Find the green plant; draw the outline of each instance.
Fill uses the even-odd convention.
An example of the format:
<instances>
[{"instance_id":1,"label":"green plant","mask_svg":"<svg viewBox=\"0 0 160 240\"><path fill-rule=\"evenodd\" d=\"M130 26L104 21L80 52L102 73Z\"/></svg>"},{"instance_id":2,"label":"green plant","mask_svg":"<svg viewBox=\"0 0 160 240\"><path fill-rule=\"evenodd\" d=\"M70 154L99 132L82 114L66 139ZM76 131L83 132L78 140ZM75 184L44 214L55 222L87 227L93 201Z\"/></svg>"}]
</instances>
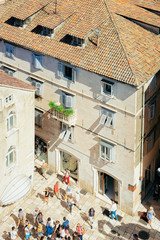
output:
<instances>
[{"instance_id":1,"label":"green plant","mask_svg":"<svg viewBox=\"0 0 160 240\"><path fill-rule=\"evenodd\" d=\"M68 117L74 114L74 110L72 109L66 109L62 106L64 105L57 105L55 102L51 101L50 100L49 105L50 109L54 109L59 112L60 112L66 116L67 117Z\"/></svg>"}]
</instances>

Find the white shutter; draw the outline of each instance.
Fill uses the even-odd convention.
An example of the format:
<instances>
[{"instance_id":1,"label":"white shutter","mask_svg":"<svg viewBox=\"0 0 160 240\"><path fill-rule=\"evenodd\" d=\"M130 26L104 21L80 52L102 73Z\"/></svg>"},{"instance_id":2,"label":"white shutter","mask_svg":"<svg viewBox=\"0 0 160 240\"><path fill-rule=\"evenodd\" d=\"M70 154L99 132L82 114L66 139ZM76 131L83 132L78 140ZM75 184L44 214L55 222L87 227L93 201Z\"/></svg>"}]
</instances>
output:
<instances>
[{"instance_id":1,"label":"white shutter","mask_svg":"<svg viewBox=\"0 0 160 240\"><path fill-rule=\"evenodd\" d=\"M111 125L112 118L113 117L109 116L108 115L107 120L105 124L106 126L110 127Z\"/></svg>"},{"instance_id":2,"label":"white shutter","mask_svg":"<svg viewBox=\"0 0 160 240\"><path fill-rule=\"evenodd\" d=\"M107 115L106 114L102 114L100 119L99 124L103 125L104 124L107 117Z\"/></svg>"},{"instance_id":3,"label":"white shutter","mask_svg":"<svg viewBox=\"0 0 160 240\"><path fill-rule=\"evenodd\" d=\"M10 57L10 48L9 44L6 43L5 48L6 46L6 53L5 51L6 55L6 56Z\"/></svg>"},{"instance_id":4,"label":"white shutter","mask_svg":"<svg viewBox=\"0 0 160 240\"><path fill-rule=\"evenodd\" d=\"M69 130L68 129L64 138L64 141L68 141L69 138L71 134L71 131Z\"/></svg>"},{"instance_id":5,"label":"white shutter","mask_svg":"<svg viewBox=\"0 0 160 240\"><path fill-rule=\"evenodd\" d=\"M75 69L73 67L72 69L72 81L75 82L76 81L76 77L77 73Z\"/></svg>"},{"instance_id":6,"label":"white shutter","mask_svg":"<svg viewBox=\"0 0 160 240\"><path fill-rule=\"evenodd\" d=\"M34 86L36 89L36 81L32 80L32 84L31 82L32 86Z\"/></svg>"},{"instance_id":7,"label":"white shutter","mask_svg":"<svg viewBox=\"0 0 160 240\"><path fill-rule=\"evenodd\" d=\"M65 135L66 131L62 131L59 136L59 139L63 139L64 135Z\"/></svg>"},{"instance_id":8,"label":"white shutter","mask_svg":"<svg viewBox=\"0 0 160 240\"><path fill-rule=\"evenodd\" d=\"M34 64L35 68L40 69L41 69L42 65L41 64L41 56L35 55L35 60L34 58L35 63L34 61L35 65Z\"/></svg>"},{"instance_id":9,"label":"white shutter","mask_svg":"<svg viewBox=\"0 0 160 240\"><path fill-rule=\"evenodd\" d=\"M14 46L10 45L10 57L14 58Z\"/></svg>"},{"instance_id":10,"label":"white shutter","mask_svg":"<svg viewBox=\"0 0 160 240\"><path fill-rule=\"evenodd\" d=\"M58 62L58 68L57 73L60 78L63 77L63 64L60 62Z\"/></svg>"},{"instance_id":11,"label":"white shutter","mask_svg":"<svg viewBox=\"0 0 160 240\"><path fill-rule=\"evenodd\" d=\"M41 85L38 81L36 84L36 89L37 87L36 93L37 95L41 95Z\"/></svg>"},{"instance_id":12,"label":"white shutter","mask_svg":"<svg viewBox=\"0 0 160 240\"><path fill-rule=\"evenodd\" d=\"M73 106L73 96L67 95L66 94L66 99L65 106L68 108L72 108Z\"/></svg>"}]
</instances>

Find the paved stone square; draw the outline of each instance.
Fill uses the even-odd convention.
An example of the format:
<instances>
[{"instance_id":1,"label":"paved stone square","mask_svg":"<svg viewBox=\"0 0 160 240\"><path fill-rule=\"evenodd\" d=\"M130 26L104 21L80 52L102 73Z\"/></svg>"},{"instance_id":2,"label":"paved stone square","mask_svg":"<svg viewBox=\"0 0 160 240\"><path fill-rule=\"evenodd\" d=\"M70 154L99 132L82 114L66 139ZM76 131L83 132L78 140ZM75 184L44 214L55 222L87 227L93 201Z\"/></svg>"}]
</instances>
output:
<instances>
[{"instance_id":1,"label":"paved stone square","mask_svg":"<svg viewBox=\"0 0 160 240\"><path fill-rule=\"evenodd\" d=\"M141 205L137 212L136 216L132 217L124 213L118 209L117 214L122 218L121 221L112 220L107 216L102 213L106 210L104 209L110 209L110 205L99 199L87 192L81 195L80 204L82 208L81 212L76 206L73 206L72 216L69 212L67 208L67 203L63 200L58 200L55 196L52 198L50 197L48 205L43 203L43 197L45 188L49 187L53 188L54 185L57 180L57 176L54 172L52 175L47 175L48 179L49 180L45 180L38 172L35 172L33 189L29 195L18 201L12 205L12 209L11 213L4 218L0 220L0 240L8 240L8 233L11 229L12 226L16 226L18 210L20 208L22 208L30 222L33 223L33 210L38 206L42 212L44 216L44 225L48 217L51 217L54 221L58 220L63 223L63 217L65 216L69 219L70 223L70 229L71 233L76 230L77 223L82 224L86 232L84 236L84 240L95 240L106 239L110 240L127 239L132 239L132 234L142 231L149 233L149 240L160 240L160 204L152 200L152 196L145 204L146 205ZM154 206L156 216L153 221L153 229L151 229L149 225L140 219L139 215L141 211L145 211L150 205ZM88 211L90 207L94 208L96 212L96 216L93 230L91 230L88 221ZM60 191L63 196L64 193L67 186L60 181ZM78 188L75 182L71 182L72 188L72 193L74 194ZM18 232L19 234L19 239L24 239L24 234L22 229L20 228ZM37 239L36 231L34 232L31 239Z\"/></svg>"}]
</instances>

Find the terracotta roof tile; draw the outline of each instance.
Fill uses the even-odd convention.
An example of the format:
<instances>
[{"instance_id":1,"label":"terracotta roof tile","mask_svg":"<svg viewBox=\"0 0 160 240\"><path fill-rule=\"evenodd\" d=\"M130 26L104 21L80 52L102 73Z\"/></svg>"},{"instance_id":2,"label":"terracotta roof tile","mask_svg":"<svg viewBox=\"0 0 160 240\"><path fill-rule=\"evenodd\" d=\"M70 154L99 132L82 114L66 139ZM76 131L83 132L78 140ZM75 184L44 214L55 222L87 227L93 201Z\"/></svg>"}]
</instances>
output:
<instances>
[{"instance_id":1,"label":"terracotta roof tile","mask_svg":"<svg viewBox=\"0 0 160 240\"><path fill-rule=\"evenodd\" d=\"M45 7L38 12L33 18L30 24L24 29L8 25L4 22L15 14L18 18L18 10L17 6L21 6L24 10L27 3L21 0L13 0L12 4L7 3L3 8L3 12L0 18L0 38L20 46L51 56L60 60L68 62L73 65L96 73L120 81L137 86L150 78L160 67L159 59L160 55L160 38L154 34L146 30L134 23L118 15L117 12L123 15L135 18L158 26L160 21L160 17L142 8L137 6L139 2L143 6L142 0L66 0L59 0L55 15L55 6L52 1ZM98 46L91 41L87 41L85 48L72 46L60 41L67 34L81 38L87 38L96 30L100 31ZM58 27L53 39L43 36L31 32L38 24L50 28L54 28ZM34 7L41 6L37 4L42 3L42 0L31 0L35 3ZM155 1L151 0L146 2L151 5Z\"/></svg>"},{"instance_id":2,"label":"terracotta roof tile","mask_svg":"<svg viewBox=\"0 0 160 240\"><path fill-rule=\"evenodd\" d=\"M15 78L16 77L10 76L10 75L6 73L1 70L0 71L0 87L1 85L5 86L9 86L10 87L22 89L31 91L35 91L36 89L32 86L20 80Z\"/></svg>"}]
</instances>

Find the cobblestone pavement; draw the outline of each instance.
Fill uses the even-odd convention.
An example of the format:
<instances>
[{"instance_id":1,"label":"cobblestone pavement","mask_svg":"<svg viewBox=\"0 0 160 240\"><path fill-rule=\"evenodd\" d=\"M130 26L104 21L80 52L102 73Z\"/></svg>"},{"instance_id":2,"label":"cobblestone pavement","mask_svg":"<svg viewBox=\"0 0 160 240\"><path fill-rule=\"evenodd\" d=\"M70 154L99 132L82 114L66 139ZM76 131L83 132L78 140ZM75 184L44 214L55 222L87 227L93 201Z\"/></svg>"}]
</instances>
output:
<instances>
[{"instance_id":1,"label":"cobblestone pavement","mask_svg":"<svg viewBox=\"0 0 160 240\"><path fill-rule=\"evenodd\" d=\"M80 203L82 207L81 211L76 208L76 206L73 206L72 216L66 208L67 205L65 201L56 199L56 197L50 198L48 205L44 204L42 198L45 187L53 187L57 179L57 175L54 173L51 175L47 175L48 179L49 180L45 180L39 173L35 172L34 181L34 186L32 191L30 195L18 201L12 205L12 209L11 213L4 218L0 220L0 240L8 240L8 231L10 231L12 226L16 226L18 209L22 208L26 214L26 218L30 219L32 224L33 215L32 214L34 209L38 206L42 212L44 216L44 223L46 223L47 218L50 217L54 220L58 220L62 223L64 215L69 219L71 232L75 231L77 222L78 223L82 224L86 231L84 236L84 240L95 240L106 239L110 240L127 239L132 239L132 234L142 231L149 233L149 240L160 240L160 204L152 201L152 196L145 205L141 205L138 212L145 211L148 206L152 204L154 207L156 213L156 217L153 221L153 229L150 228L148 224L142 220L141 221L137 211L137 215L133 217L126 214L119 210L117 212L120 221L112 220L107 216L103 214L105 209L109 209L109 205L87 192L82 191ZM93 230L91 230L87 220L87 215L88 211L91 206L93 206L96 212L96 216ZM63 194L67 186L60 181L60 189L62 194ZM18 232L20 237L17 239L24 239L24 234L22 229L20 228ZM78 188L75 183L71 183L72 185L72 192L74 193ZM31 239L37 239L36 232L33 234ZM148 239L146 238L139 238L142 239Z\"/></svg>"}]
</instances>

